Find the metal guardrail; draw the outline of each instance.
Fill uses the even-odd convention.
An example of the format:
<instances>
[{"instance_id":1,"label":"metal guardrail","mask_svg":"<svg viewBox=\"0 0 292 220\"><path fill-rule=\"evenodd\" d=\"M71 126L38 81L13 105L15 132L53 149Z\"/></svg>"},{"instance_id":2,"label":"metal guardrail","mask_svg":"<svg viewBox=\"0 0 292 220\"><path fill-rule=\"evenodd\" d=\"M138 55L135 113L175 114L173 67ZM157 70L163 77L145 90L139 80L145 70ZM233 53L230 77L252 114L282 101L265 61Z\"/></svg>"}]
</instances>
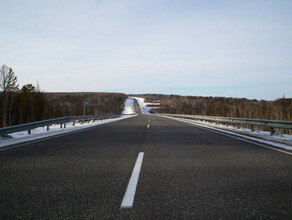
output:
<instances>
[{"instance_id":1,"label":"metal guardrail","mask_svg":"<svg viewBox=\"0 0 292 220\"><path fill-rule=\"evenodd\" d=\"M255 130L254 126L258 126L269 127L272 135L275 133L275 128L288 129L292 129L292 121L272 120L259 119L239 118L226 117L212 116L191 115L175 114L162 114L164 115L174 117L185 118L189 119L200 120L218 122L228 123L233 124L237 124L237 125L239 129L241 124L249 125L251 126L251 130L254 131Z\"/></svg>"},{"instance_id":2,"label":"metal guardrail","mask_svg":"<svg viewBox=\"0 0 292 220\"><path fill-rule=\"evenodd\" d=\"M95 120L97 120L111 118L116 118L122 116L119 114L115 114L117 115L111 115L91 116L72 116L57 118L46 120L29 123L18 125L2 128L0 128L0 136L3 136L11 133L23 131L28 131L28 134L31 134L31 130L38 127L43 127L47 126L47 131L49 130L49 126L53 125L54 124L60 124L61 129L64 125L64 129L66 127L66 123L74 121L74 125L75 125L75 121Z\"/></svg>"}]
</instances>

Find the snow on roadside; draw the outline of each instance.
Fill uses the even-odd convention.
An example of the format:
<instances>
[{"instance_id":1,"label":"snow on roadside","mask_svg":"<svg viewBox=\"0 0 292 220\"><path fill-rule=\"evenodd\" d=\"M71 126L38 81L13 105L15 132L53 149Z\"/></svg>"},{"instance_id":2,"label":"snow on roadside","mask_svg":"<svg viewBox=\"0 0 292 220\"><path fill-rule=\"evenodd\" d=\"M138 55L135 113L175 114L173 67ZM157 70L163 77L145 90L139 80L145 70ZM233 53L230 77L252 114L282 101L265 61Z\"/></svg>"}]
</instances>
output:
<instances>
[{"instance_id":1,"label":"snow on roadside","mask_svg":"<svg viewBox=\"0 0 292 220\"><path fill-rule=\"evenodd\" d=\"M0 149L6 146L8 146L14 144L18 144L24 142L35 140L42 138L46 138L52 136L63 134L76 131L94 126L96 126L113 122L125 119L136 116L134 106L134 99L130 98L127 98L124 103L125 107L121 117L117 118L100 120L85 122L76 123L73 126L73 122L66 124L66 128L60 128L60 125L55 124L50 126L49 130L48 132L46 127L40 127L32 130L30 136L27 131L17 132L8 135L11 137L0 137Z\"/></svg>"},{"instance_id":2,"label":"snow on roadside","mask_svg":"<svg viewBox=\"0 0 292 220\"><path fill-rule=\"evenodd\" d=\"M142 113L145 114L150 114L150 111L152 107L147 107L147 105L154 105L152 104L156 105L160 105L156 103L149 103L145 102L145 98L135 97L131 97L132 99L136 99L138 102L140 106L141 110Z\"/></svg>"},{"instance_id":3,"label":"snow on roadside","mask_svg":"<svg viewBox=\"0 0 292 220\"><path fill-rule=\"evenodd\" d=\"M6 146L8 146L14 144L18 144L24 142L31 141L43 138L45 138L62 134L73 132L75 132L79 130L89 128L95 126L106 124L126 119L132 117L136 116L134 115L124 115L118 118L108 119L106 119L94 121L75 123L75 127L72 122L66 124L66 128L60 128L60 125L55 124L51 126L50 127L49 131L48 132L46 127L41 127L31 130L31 134L29 135L27 131L17 132L8 135L12 137L6 138L0 137L0 149Z\"/></svg>"},{"instance_id":4,"label":"snow on roadside","mask_svg":"<svg viewBox=\"0 0 292 220\"><path fill-rule=\"evenodd\" d=\"M135 113L134 103L134 99L132 98L127 98L124 103L124 109L122 113L123 114L135 114L136 112Z\"/></svg>"},{"instance_id":5,"label":"snow on roadside","mask_svg":"<svg viewBox=\"0 0 292 220\"><path fill-rule=\"evenodd\" d=\"M185 122L193 124L199 126L211 129L225 133L241 137L247 139L259 142L264 144L268 144L273 146L279 148L287 150L292 150L292 135L287 135L271 136L269 132L260 131L258 130L254 132L253 133L250 129L244 128L237 129L239 128L232 126L229 125L228 128L226 125L218 124L212 122L200 121L195 120L178 118L166 116L162 116L162 117L171 118L176 120Z\"/></svg>"}]
</instances>

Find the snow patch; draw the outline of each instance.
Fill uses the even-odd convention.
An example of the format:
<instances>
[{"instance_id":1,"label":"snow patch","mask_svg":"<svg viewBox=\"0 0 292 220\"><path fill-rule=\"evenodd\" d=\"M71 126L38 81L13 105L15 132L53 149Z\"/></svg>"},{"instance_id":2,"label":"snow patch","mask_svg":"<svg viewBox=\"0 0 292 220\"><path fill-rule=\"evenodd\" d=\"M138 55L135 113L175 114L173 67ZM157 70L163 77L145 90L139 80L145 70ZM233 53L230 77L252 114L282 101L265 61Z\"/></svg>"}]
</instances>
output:
<instances>
[{"instance_id":1,"label":"snow patch","mask_svg":"<svg viewBox=\"0 0 292 220\"><path fill-rule=\"evenodd\" d=\"M0 150L10 145L18 144L30 141L38 140L39 139L48 138L53 136L60 135L72 132L75 132L79 130L101 125L110 123L122 120L133 117L137 116L135 115L122 115L121 117L117 118L110 119L106 119L95 121L81 122L73 124L73 122L66 124L66 128L60 128L60 125L55 124L50 126L49 130L48 132L46 127L41 127L34 129L31 130L31 134L29 135L27 131L17 132L11 134L10 133L8 137L0 137Z\"/></svg>"},{"instance_id":2,"label":"snow patch","mask_svg":"<svg viewBox=\"0 0 292 220\"><path fill-rule=\"evenodd\" d=\"M135 113L134 103L134 99L132 98L127 98L124 103L124 109L122 113L123 114L135 114L136 112Z\"/></svg>"},{"instance_id":3,"label":"snow patch","mask_svg":"<svg viewBox=\"0 0 292 220\"><path fill-rule=\"evenodd\" d=\"M134 106L134 99L129 98L125 100L125 107L121 117L117 118L97 120L93 120L86 122L78 122L76 123L70 122L66 124L66 128L61 128L59 124L54 124L49 127L49 131L47 131L47 127L39 127L31 130L30 136L27 131L17 132L7 135L7 137L0 137L0 149L7 146L35 140L49 137L67 133L71 132L75 132L81 129L83 129L104 124L110 123L121 120L136 116Z\"/></svg>"},{"instance_id":4,"label":"snow patch","mask_svg":"<svg viewBox=\"0 0 292 220\"><path fill-rule=\"evenodd\" d=\"M161 116L164 117L174 119L176 120L185 122L199 126L211 129L225 133L241 137L247 139L265 144L266 144L279 148L287 150L292 150L292 135L284 135L272 136L271 137L270 132L257 130L253 132L250 129L246 128L242 128L238 129L237 127L229 125L227 128L227 126L222 124L218 124L215 122L199 121L195 121L191 119L184 119L175 117L165 116Z\"/></svg>"},{"instance_id":5,"label":"snow patch","mask_svg":"<svg viewBox=\"0 0 292 220\"><path fill-rule=\"evenodd\" d=\"M140 108L141 108L141 112L144 114L150 114L150 110L153 108L159 108L157 107L147 107L147 105L160 105L160 103L151 103L145 102L145 98L136 97L132 97L130 98L136 99L139 104Z\"/></svg>"}]
</instances>

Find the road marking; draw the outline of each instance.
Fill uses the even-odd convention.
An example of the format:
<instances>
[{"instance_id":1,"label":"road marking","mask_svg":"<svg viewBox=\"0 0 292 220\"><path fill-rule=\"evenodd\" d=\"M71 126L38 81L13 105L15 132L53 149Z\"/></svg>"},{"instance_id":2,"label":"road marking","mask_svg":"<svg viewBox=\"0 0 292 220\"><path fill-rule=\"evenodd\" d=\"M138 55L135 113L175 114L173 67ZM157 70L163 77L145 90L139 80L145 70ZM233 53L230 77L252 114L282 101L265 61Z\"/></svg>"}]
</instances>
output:
<instances>
[{"instance_id":1,"label":"road marking","mask_svg":"<svg viewBox=\"0 0 292 220\"><path fill-rule=\"evenodd\" d=\"M185 121L183 118L182 120L174 118L162 116L163 117L171 119L185 123L190 124L196 127L210 131L216 133L226 136L243 141L257 145L265 148L280 152L290 155L292 155L292 153L284 150L281 150L277 148L268 146L263 144L248 140L248 136L246 137L247 139L246 139L239 137L238 138L239 134L231 132L234 133L231 135L226 133L226 131L217 129L218 130L214 130L217 128L208 127L201 125L198 124L194 122ZM232 136L235 135L237 136Z\"/></svg>"},{"instance_id":2,"label":"road marking","mask_svg":"<svg viewBox=\"0 0 292 220\"><path fill-rule=\"evenodd\" d=\"M151 126L148 124L147 127L148 128Z\"/></svg>"},{"instance_id":3,"label":"road marking","mask_svg":"<svg viewBox=\"0 0 292 220\"><path fill-rule=\"evenodd\" d=\"M112 123L117 122L123 120L133 118L131 117L127 118L119 118L118 120L114 121L105 122L104 124L99 124L88 127L81 127L75 130L65 132L60 134L58 133L56 133L46 137L42 137L31 140L26 140L22 142L15 143L6 145L0 145L0 152L16 148L23 146L40 142L52 139L57 138L68 135L74 134L80 132L84 132L91 129L95 129L97 127L106 125ZM135 116L136 118L137 114L133 116L134 118Z\"/></svg>"},{"instance_id":4,"label":"road marking","mask_svg":"<svg viewBox=\"0 0 292 220\"><path fill-rule=\"evenodd\" d=\"M144 154L144 152L140 152L138 155L131 177L129 182L120 208L132 208L134 200L136 189L140 172Z\"/></svg>"}]
</instances>

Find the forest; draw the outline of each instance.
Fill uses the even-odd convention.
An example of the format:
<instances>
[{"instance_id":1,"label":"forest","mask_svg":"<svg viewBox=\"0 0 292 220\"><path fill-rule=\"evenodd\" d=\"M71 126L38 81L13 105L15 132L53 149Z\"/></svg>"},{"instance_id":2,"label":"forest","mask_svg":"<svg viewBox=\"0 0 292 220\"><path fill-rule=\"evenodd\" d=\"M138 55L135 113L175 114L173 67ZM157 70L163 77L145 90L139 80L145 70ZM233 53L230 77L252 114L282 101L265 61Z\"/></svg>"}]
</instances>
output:
<instances>
[{"instance_id":1,"label":"forest","mask_svg":"<svg viewBox=\"0 0 292 220\"><path fill-rule=\"evenodd\" d=\"M159 102L160 104L159 108L155 109L151 109L153 113L160 113L183 114L205 115L214 116L230 117L247 118L252 118L276 120L292 120L292 98L280 98L276 100L272 101L261 100L241 98L213 97L191 96L168 95L154 94L132 94L131 96L137 96L145 98L145 102ZM153 107L157 107L157 105L153 105Z\"/></svg>"},{"instance_id":2,"label":"forest","mask_svg":"<svg viewBox=\"0 0 292 220\"><path fill-rule=\"evenodd\" d=\"M1 116L0 121L0 127L4 127L54 118L65 116L77 116L85 114L90 115L120 114L123 109L124 100L128 97L124 94L120 93L46 93L42 91L39 85L27 84L19 88L18 79L12 68L4 65L0 69L0 104L1 102L0 112ZM88 105L85 105L85 113L84 110L84 105L85 101Z\"/></svg>"},{"instance_id":3,"label":"forest","mask_svg":"<svg viewBox=\"0 0 292 220\"><path fill-rule=\"evenodd\" d=\"M229 117L250 118L292 121L292 99L283 97L273 101L239 98L217 97L187 96L172 95L152 94L134 94L128 95L121 93L103 93L89 92L67 93L46 93L42 91L39 85L27 84L19 88L17 77L12 68L2 64L0 71L0 101L1 105L0 112L1 115L0 126L3 127L59 117L66 116L90 115L120 114L122 112L124 100L129 96L136 96L144 98L146 102L156 102L160 103L159 108L152 109L152 113L162 113L185 114L204 115ZM85 107L84 113L84 103L88 103Z\"/></svg>"},{"instance_id":4,"label":"forest","mask_svg":"<svg viewBox=\"0 0 292 220\"><path fill-rule=\"evenodd\" d=\"M292 99L283 97L272 101L261 100L241 98L213 97L191 96L168 95L154 94L133 94L133 96L137 96L145 98L145 102L160 102L159 108L154 108L152 110L153 113L187 114L199 115L218 116L227 117L250 118L260 119L281 120L292 121ZM287 133L292 132L287 130L281 132ZM156 105L152 106L156 107Z\"/></svg>"}]
</instances>

